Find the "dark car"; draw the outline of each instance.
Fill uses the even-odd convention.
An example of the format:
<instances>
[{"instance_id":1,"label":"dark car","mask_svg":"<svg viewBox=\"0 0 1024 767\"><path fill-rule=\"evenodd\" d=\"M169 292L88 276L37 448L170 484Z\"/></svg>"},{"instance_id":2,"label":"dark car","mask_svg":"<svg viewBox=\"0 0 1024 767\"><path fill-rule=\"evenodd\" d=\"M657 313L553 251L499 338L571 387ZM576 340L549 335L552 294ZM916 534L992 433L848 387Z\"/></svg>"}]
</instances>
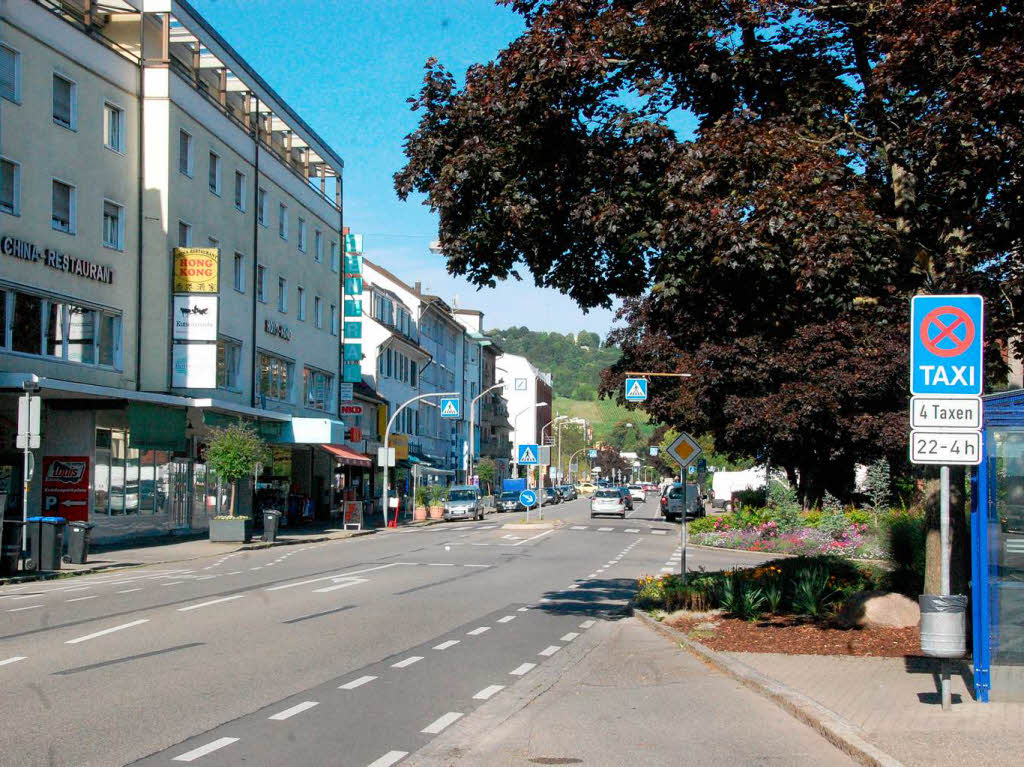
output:
<instances>
[{"instance_id":1,"label":"dark car","mask_svg":"<svg viewBox=\"0 0 1024 767\"><path fill-rule=\"evenodd\" d=\"M578 498L578 494L574 485L568 484L559 486L563 499L567 501L575 500Z\"/></svg>"},{"instance_id":2,"label":"dark car","mask_svg":"<svg viewBox=\"0 0 1024 767\"><path fill-rule=\"evenodd\" d=\"M547 487L543 489L541 505L545 506L557 504L559 501L558 495L553 487Z\"/></svg>"},{"instance_id":3,"label":"dark car","mask_svg":"<svg viewBox=\"0 0 1024 767\"><path fill-rule=\"evenodd\" d=\"M625 508L630 511L634 511L633 499L628 487L623 486L619 486L615 488L624 497L625 503Z\"/></svg>"},{"instance_id":4,"label":"dark car","mask_svg":"<svg viewBox=\"0 0 1024 767\"><path fill-rule=\"evenodd\" d=\"M507 512L524 510L525 508L519 501L519 492L515 491L508 491L502 493L496 500L495 504L497 512Z\"/></svg>"}]
</instances>

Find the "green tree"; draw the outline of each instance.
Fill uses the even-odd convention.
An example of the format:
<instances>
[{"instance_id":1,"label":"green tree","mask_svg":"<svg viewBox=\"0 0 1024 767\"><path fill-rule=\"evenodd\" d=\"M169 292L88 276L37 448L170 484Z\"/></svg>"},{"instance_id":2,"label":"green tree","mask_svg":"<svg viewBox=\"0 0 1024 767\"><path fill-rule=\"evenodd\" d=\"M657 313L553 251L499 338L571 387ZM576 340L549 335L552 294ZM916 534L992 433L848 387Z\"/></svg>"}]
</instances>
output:
<instances>
[{"instance_id":1,"label":"green tree","mask_svg":"<svg viewBox=\"0 0 1024 767\"><path fill-rule=\"evenodd\" d=\"M271 458L268 446L253 429L246 425L235 424L225 428L214 428L206 450L206 462L208 467L231 484L232 491L229 509L229 516L235 515L238 480L253 474L258 464L268 462Z\"/></svg>"},{"instance_id":2,"label":"green tree","mask_svg":"<svg viewBox=\"0 0 1024 767\"><path fill-rule=\"evenodd\" d=\"M489 494L493 493L496 474L496 466L493 460L489 457L485 457L477 462L476 471L482 489L486 488L485 494Z\"/></svg>"}]
</instances>

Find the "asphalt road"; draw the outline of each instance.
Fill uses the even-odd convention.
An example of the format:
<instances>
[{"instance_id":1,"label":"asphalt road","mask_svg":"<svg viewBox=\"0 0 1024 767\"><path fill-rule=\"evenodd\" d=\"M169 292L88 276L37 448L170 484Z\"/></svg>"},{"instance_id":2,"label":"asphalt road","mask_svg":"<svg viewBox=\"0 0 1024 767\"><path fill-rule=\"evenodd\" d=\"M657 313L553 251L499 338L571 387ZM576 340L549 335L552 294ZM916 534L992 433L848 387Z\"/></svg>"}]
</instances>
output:
<instances>
[{"instance_id":1,"label":"asphalt road","mask_svg":"<svg viewBox=\"0 0 1024 767\"><path fill-rule=\"evenodd\" d=\"M585 500L545 508L545 515L568 522L556 531L512 531L501 528L522 514L488 515L487 520L389 531L369 537L243 552L187 563L0 588L0 765L165 765L191 761L203 765L393 765L529 675L611 613L620 612L638 576L678 568L679 526L661 521L653 499L624 519L590 519ZM749 556L691 549L687 567L715 569L756 560Z\"/></svg>"}]
</instances>

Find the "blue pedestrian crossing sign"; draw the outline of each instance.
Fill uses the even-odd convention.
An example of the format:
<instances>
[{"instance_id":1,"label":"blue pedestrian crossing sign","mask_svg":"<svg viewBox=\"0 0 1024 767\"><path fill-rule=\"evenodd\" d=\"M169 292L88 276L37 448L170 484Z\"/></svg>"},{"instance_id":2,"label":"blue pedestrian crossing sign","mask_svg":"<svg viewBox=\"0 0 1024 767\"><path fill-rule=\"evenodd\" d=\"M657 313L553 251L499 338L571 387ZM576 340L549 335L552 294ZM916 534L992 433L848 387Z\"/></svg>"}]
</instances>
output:
<instances>
[{"instance_id":1,"label":"blue pedestrian crossing sign","mask_svg":"<svg viewBox=\"0 0 1024 767\"><path fill-rule=\"evenodd\" d=\"M524 490L520 492L518 499L520 504L527 508L529 508L536 505L537 501L537 496L535 491L531 490Z\"/></svg>"},{"instance_id":2,"label":"blue pedestrian crossing sign","mask_svg":"<svg viewBox=\"0 0 1024 767\"><path fill-rule=\"evenodd\" d=\"M598 454L598 450L596 449L591 448L588 452L589 458L597 458Z\"/></svg>"},{"instance_id":3,"label":"blue pedestrian crossing sign","mask_svg":"<svg viewBox=\"0 0 1024 767\"><path fill-rule=\"evenodd\" d=\"M440 414L442 418L460 418L460 399L456 397L451 398L442 398L440 401Z\"/></svg>"},{"instance_id":4,"label":"blue pedestrian crossing sign","mask_svg":"<svg viewBox=\"0 0 1024 767\"><path fill-rule=\"evenodd\" d=\"M646 401L648 394L648 380L641 378L625 378L625 399L628 401Z\"/></svg>"},{"instance_id":5,"label":"blue pedestrian crossing sign","mask_svg":"<svg viewBox=\"0 0 1024 767\"><path fill-rule=\"evenodd\" d=\"M919 295L912 298L911 314L910 385L911 394L978 395L982 394L983 362L983 298L978 295Z\"/></svg>"},{"instance_id":6,"label":"blue pedestrian crossing sign","mask_svg":"<svg viewBox=\"0 0 1024 767\"><path fill-rule=\"evenodd\" d=\"M518 446L517 461L518 465L537 465L539 462L539 448L538 444L523 444Z\"/></svg>"}]
</instances>

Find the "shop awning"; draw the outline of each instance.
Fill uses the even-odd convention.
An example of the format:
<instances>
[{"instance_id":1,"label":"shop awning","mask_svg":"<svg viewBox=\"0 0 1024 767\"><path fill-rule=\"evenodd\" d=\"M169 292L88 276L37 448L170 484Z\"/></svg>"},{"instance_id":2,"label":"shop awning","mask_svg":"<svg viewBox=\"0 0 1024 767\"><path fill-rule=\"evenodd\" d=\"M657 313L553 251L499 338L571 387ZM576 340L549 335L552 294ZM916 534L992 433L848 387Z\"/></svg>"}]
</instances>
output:
<instances>
[{"instance_id":1,"label":"shop awning","mask_svg":"<svg viewBox=\"0 0 1024 767\"><path fill-rule=\"evenodd\" d=\"M145 402L130 402L127 407L130 441L133 448L184 452L188 448L185 434L187 418L186 409L169 407Z\"/></svg>"},{"instance_id":2,"label":"shop awning","mask_svg":"<svg viewBox=\"0 0 1024 767\"><path fill-rule=\"evenodd\" d=\"M336 458L342 465L358 466L368 468L372 467L372 462L370 458L347 447L342 445L322 444L321 447Z\"/></svg>"}]
</instances>

